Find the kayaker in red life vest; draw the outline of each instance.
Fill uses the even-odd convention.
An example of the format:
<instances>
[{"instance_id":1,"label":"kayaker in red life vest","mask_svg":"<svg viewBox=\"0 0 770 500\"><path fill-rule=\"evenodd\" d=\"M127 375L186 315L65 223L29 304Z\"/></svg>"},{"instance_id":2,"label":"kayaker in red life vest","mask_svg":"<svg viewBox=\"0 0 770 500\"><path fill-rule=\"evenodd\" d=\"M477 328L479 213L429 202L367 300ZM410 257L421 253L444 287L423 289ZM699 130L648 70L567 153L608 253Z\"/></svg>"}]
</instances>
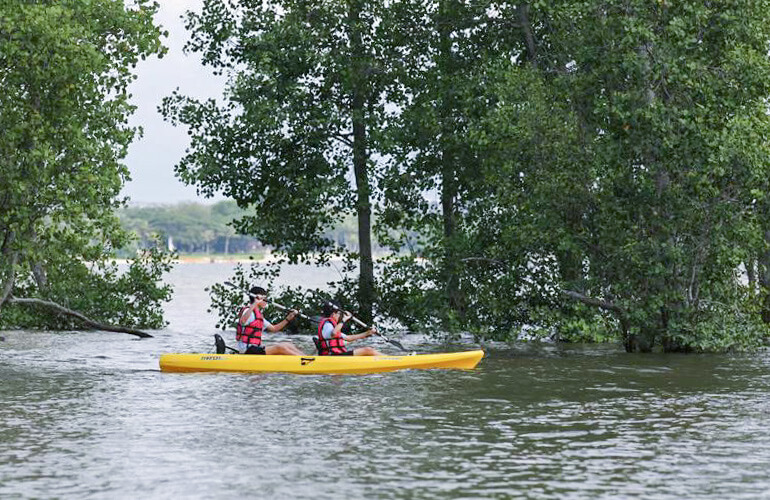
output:
<instances>
[{"instance_id":1,"label":"kayaker in red life vest","mask_svg":"<svg viewBox=\"0 0 770 500\"><path fill-rule=\"evenodd\" d=\"M375 334L375 329L370 329L360 334L350 335L346 335L341 332L344 325L352 316L348 311L343 312L339 305L331 301L327 301L323 307L323 313L324 317L320 320L318 331L318 339L319 355L344 355L367 356L379 356L383 354L371 347L362 347L349 350L346 347L346 342L350 342L365 338Z\"/></svg>"},{"instance_id":2,"label":"kayaker in red life vest","mask_svg":"<svg viewBox=\"0 0 770 500\"><path fill-rule=\"evenodd\" d=\"M261 310L268 304L265 300L268 291L260 287L252 287L249 291L251 296L250 304L242 308L236 327L236 340L238 344L238 348L243 354L274 355L297 355L301 356L306 355L292 344L285 342L264 346L262 342L262 333L266 330L272 332L277 332L283 329L297 315L297 311L292 311L280 322L274 325L264 318Z\"/></svg>"}]
</instances>

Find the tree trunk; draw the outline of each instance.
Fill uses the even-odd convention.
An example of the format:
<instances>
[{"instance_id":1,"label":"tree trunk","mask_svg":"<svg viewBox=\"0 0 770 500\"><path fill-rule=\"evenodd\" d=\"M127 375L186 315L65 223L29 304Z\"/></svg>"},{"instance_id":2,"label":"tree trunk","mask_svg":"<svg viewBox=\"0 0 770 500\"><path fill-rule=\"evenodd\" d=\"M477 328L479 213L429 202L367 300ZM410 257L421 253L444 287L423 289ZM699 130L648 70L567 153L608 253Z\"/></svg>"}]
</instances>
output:
<instances>
[{"instance_id":1,"label":"tree trunk","mask_svg":"<svg viewBox=\"0 0 770 500\"><path fill-rule=\"evenodd\" d=\"M534 68L537 68L537 50L533 31L529 17L530 7L529 3L523 3L518 5L517 10L519 18L519 23L521 27L527 52L527 59Z\"/></svg>"},{"instance_id":2,"label":"tree trunk","mask_svg":"<svg viewBox=\"0 0 770 500\"><path fill-rule=\"evenodd\" d=\"M561 251L556 251L556 256L559 267L559 273L565 287L576 290L581 290L584 288L583 271L583 258L580 252L573 250L563 250ZM565 222L572 235L577 235L581 234L582 217L582 207L572 206L570 210L564 214Z\"/></svg>"},{"instance_id":3,"label":"tree trunk","mask_svg":"<svg viewBox=\"0 0 770 500\"><path fill-rule=\"evenodd\" d=\"M16 273L16 267L18 260L18 253L12 250L16 234L14 231L7 231L5 235L4 239L0 248L0 257L2 257L4 264L0 266L0 311L4 303L10 295L14 285Z\"/></svg>"},{"instance_id":4,"label":"tree trunk","mask_svg":"<svg viewBox=\"0 0 770 500\"><path fill-rule=\"evenodd\" d=\"M460 286L460 259L455 248L456 230L456 218L455 209L456 191L452 177L454 176L453 159L442 159L444 164L441 197L443 217L444 243L444 262L443 267L446 295L450 309L458 314L461 321L465 313L465 301Z\"/></svg>"},{"instance_id":5,"label":"tree trunk","mask_svg":"<svg viewBox=\"0 0 770 500\"><path fill-rule=\"evenodd\" d=\"M31 270L36 283L41 293L46 294L49 288L48 279L45 267L39 262L32 265L32 269Z\"/></svg>"},{"instance_id":6,"label":"tree trunk","mask_svg":"<svg viewBox=\"0 0 770 500\"><path fill-rule=\"evenodd\" d=\"M757 260L759 269L759 274L758 278L760 287L763 294L763 304L761 314L762 319L766 324L770 324L770 249L761 254ZM765 240L766 244L770 245L770 230L765 232Z\"/></svg>"},{"instance_id":7,"label":"tree trunk","mask_svg":"<svg viewBox=\"0 0 770 500\"><path fill-rule=\"evenodd\" d=\"M622 307L608 300L599 299L584 295L583 293L572 290L562 290L561 293L570 298L581 302L592 307L600 308L615 313L620 324L622 336L626 352L632 352L645 349L644 339L640 339L638 335L630 333L631 326L628 312Z\"/></svg>"},{"instance_id":8,"label":"tree trunk","mask_svg":"<svg viewBox=\"0 0 770 500\"><path fill-rule=\"evenodd\" d=\"M0 284L0 310L2 310L3 305L9 298L13 288L15 280L18 255L16 252L8 252L2 256L7 259L7 268L4 272Z\"/></svg>"},{"instance_id":9,"label":"tree trunk","mask_svg":"<svg viewBox=\"0 0 770 500\"><path fill-rule=\"evenodd\" d=\"M111 325L97 322L77 312L53 302L34 298L17 298L12 296L7 299L7 303L12 304L14 303L26 305L41 306L55 311L55 312L76 318L81 321L87 326L95 329L122 333L126 333L137 336L141 338L152 338L151 334L135 329L118 325Z\"/></svg>"},{"instance_id":10,"label":"tree trunk","mask_svg":"<svg viewBox=\"0 0 770 500\"><path fill-rule=\"evenodd\" d=\"M455 312L462 322L465 314L465 300L460 289L460 257L456 251L457 219L456 207L458 190L457 186L458 158L454 138L457 134L454 113L457 106L455 92L452 82L456 68L453 60L451 30L452 32L451 11L453 0L443 0L439 7L439 57L438 61L439 77L441 81L439 112L441 135L439 139L440 143L441 200L444 243L443 277L446 296L450 310Z\"/></svg>"},{"instance_id":11,"label":"tree trunk","mask_svg":"<svg viewBox=\"0 0 770 500\"><path fill-rule=\"evenodd\" d=\"M351 84L352 89L351 114L353 133L352 154L357 196L356 204L359 244L359 313L367 323L371 322L373 316L372 311L375 297L371 234L371 208L370 195L371 189L368 176L368 162L366 116L365 65L366 55L363 45L360 21L361 6L359 0L349 0L349 20L351 44Z\"/></svg>"}]
</instances>

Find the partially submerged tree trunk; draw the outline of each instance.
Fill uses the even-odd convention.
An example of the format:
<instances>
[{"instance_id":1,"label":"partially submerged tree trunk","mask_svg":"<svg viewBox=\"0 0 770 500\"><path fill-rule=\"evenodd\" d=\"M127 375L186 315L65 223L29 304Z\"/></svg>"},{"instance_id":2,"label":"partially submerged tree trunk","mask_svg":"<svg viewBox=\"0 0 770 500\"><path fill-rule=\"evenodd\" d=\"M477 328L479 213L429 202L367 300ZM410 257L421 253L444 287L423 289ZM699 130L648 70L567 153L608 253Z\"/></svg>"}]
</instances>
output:
<instances>
[{"instance_id":1,"label":"partially submerged tree trunk","mask_svg":"<svg viewBox=\"0 0 770 500\"><path fill-rule=\"evenodd\" d=\"M152 338L151 334L135 329L118 325L111 325L98 322L91 319L76 311L72 310L54 302L35 298L17 298L10 295L5 302L9 304L18 304L45 307L54 311L55 313L73 317L79 320L89 327L99 330L131 334L141 338Z\"/></svg>"},{"instance_id":2,"label":"partially submerged tree trunk","mask_svg":"<svg viewBox=\"0 0 770 500\"><path fill-rule=\"evenodd\" d=\"M62 314L76 318L89 327L101 330L131 334L143 338L152 338L152 335L142 331L118 325L111 325L98 322L91 319L76 311L72 310L54 302L35 298L19 298L12 295L15 282L19 257L18 253L9 250L8 240L13 240L13 233L11 233L0 253L6 262L4 268L0 270L0 313L5 304L16 304L38 306L53 310L57 314ZM43 264L35 263L32 267L32 272L37 284L41 291L45 291L48 287L48 281Z\"/></svg>"},{"instance_id":3,"label":"partially submerged tree trunk","mask_svg":"<svg viewBox=\"0 0 770 500\"><path fill-rule=\"evenodd\" d=\"M590 297L578 292L570 290L563 290L563 294L584 304L595 307L607 310L615 313L620 323L623 343L626 352L643 352L647 353L652 351L656 339L660 333L660 328L656 327L644 326L640 328L638 333L632 333L630 329L630 323L628 311L614 303L606 300ZM662 313L661 319L665 322L665 313Z\"/></svg>"}]
</instances>

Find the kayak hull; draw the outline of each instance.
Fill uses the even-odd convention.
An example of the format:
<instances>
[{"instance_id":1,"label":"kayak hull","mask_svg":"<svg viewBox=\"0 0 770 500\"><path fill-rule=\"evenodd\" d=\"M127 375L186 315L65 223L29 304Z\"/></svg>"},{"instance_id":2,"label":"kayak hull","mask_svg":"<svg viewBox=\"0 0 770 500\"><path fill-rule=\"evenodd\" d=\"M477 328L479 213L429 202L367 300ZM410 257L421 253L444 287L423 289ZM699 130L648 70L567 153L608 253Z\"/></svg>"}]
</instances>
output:
<instances>
[{"instance_id":1,"label":"kayak hull","mask_svg":"<svg viewBox=\"0 0 770 500\"><path fill-rule=\"evenodd\" d=\"M270 355L214 354L163 354L160 358L160 370L167 372L278 372L302 374L358 374L386 372L404 369L474 369L484 355L482 349L464 352L412 355L357 356L304 356Z\"/></svg>"}]
</instances>

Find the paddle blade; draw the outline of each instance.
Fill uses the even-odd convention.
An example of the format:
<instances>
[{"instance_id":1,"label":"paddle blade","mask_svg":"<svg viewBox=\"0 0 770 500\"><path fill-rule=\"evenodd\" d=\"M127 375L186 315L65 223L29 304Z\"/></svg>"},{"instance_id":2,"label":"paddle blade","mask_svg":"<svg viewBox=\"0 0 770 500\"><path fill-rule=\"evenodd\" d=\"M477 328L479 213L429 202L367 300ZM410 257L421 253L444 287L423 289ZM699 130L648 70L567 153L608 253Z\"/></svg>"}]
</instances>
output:
<instances>
[{"instance_id":1,"label":"paddle blade","mask_svg":"<svg viewBox=\"0 0 770 500\"><path fill-rule=\"evenodd\" d=\"M391 344L397 347L405 352L410 352L399 342L391 339L377 332L376 334L382 338L382 339Z\"/></svg>"},{"instance_id":2,"label":"paddle blade","mask_svg":"<svg viewBox=\"0 0 770 500\"><path fill-rule=\"evenodd\" d=\"M388 343L389 342L395 346L406 352L408 352L408 350L399 342L394 340L388 339Z\"/></svg>"}]
</instances>

